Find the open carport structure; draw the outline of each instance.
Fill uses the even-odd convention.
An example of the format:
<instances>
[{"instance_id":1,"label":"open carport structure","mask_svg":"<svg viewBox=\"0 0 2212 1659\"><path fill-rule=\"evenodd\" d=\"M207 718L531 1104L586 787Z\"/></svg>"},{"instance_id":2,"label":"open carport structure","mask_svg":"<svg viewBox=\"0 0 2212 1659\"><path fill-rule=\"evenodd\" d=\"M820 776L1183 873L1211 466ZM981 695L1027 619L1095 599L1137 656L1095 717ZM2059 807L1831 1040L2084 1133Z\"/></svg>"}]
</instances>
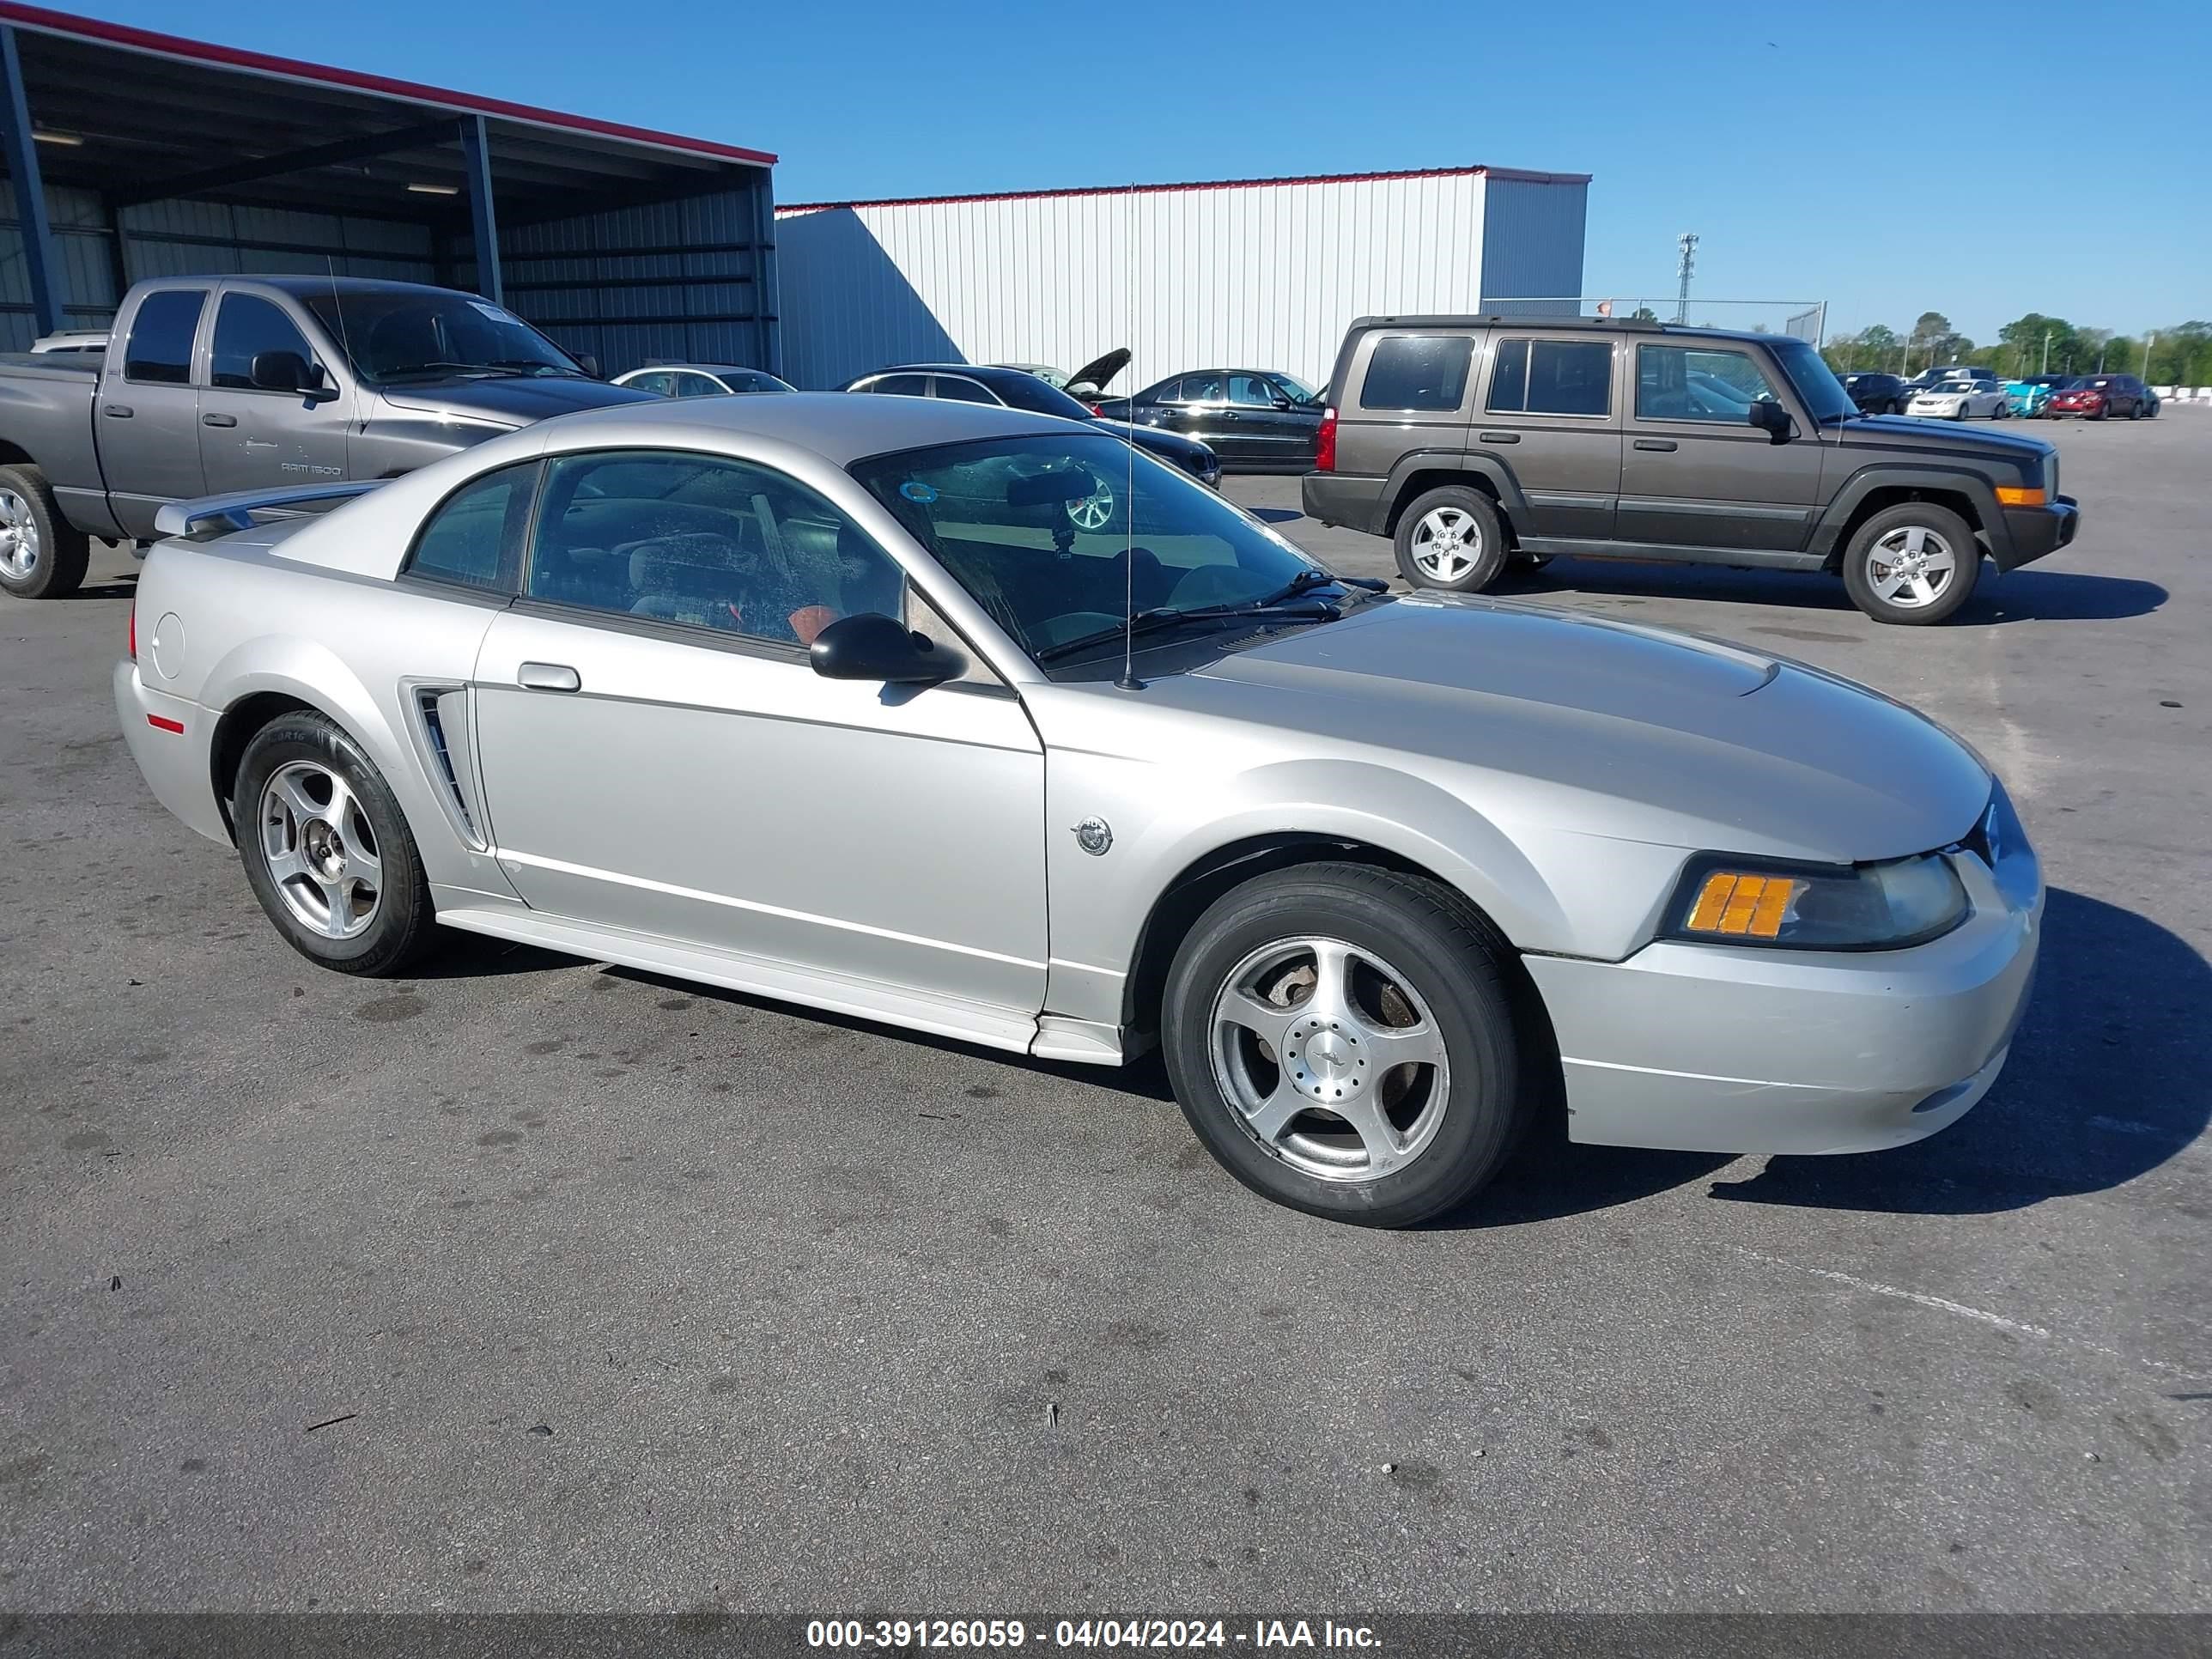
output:
<instances>
[{"instance_id":1,"label":"open carport structure","mask_svg":"<svg viewBox=\"0 0 2212 1659\"><path fill-rule=\"evenodd\" d=\"M21 349L39 333L102 325L132 280L184 273L329 271L467 287L506 304L573 351L593 354L610 374L655 357L779 367L770 154L108 23L0 0L0 125L9 187L0 237L0 349Z\"/></svg>"}]
</instances>

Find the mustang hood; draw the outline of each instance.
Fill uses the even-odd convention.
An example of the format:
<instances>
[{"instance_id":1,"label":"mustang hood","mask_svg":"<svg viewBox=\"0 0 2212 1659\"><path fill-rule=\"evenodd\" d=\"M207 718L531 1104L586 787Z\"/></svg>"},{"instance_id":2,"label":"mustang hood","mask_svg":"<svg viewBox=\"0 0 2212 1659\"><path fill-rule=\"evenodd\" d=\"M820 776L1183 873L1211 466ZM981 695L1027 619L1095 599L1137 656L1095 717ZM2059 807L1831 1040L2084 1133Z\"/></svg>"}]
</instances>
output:
<instances>
[{"instance_id":1,"label":"mustang hood","mask_svg":"<svg viewBox=\"0 0 2212 1659\"><path fill-rule=\"evenodd\" d=\"M1930 720L1881 695L1802 665L1680 635L1495 601L1425 595L1364 606L1334 624L1297 629L1217 661L1193 678L1265 692L1243 714L1400 752L1403 765L1459 790L1486 814L1689 848L1844 862L1903 856L1945 846L1967 835L1987 804L1991 777L1975 755Z\"/></svg>"},{"instance_id":2,"label":"mustang hood","mask_svg":"<svg viewBox=\"0 0 2212 1659\"><path fill-rule=\"evenodd\" d=\"M652 393L573 376L463 376L385 387L383 396L392 406L434 414L461 413L522 426L563 414L629 403L665 401Z\"/></svg>"}]
</instances>

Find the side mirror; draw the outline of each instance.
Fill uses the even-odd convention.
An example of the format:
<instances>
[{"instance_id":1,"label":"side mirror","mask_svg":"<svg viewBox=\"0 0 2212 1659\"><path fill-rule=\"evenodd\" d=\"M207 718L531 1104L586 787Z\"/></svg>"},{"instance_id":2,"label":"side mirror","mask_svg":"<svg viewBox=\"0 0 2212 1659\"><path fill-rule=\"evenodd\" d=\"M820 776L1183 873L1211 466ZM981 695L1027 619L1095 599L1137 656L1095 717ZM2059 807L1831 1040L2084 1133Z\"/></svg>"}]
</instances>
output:
<instances>
[{"instance_id":1,"label":"side mirror","mask_svg":"<svg viewBox=\"0 0 2212 1659\"><path fill-rule=\"evenodd\" d=\"M576 353L572 355L578 365L586 375L593 379L601 378L599 363L595 355L588 353Z\"/></svg>"},{"instance_id":2,"label":"side mirror","mask_svg":"<svg viewBox=\"0 0 2212 1659\"><path fill-rule=\"evenodd\" d=\"M896 684L933 684L954 677L962 666L952 653L937 648L931 641L879 612L862 612L839 619L819 630L809 648L810 663L816 673L830 679L869 681Z\"/></svg>"},{"instance_id":3,"label":"side mirror","mask_svg":"<svg viewBox=\"0 0 2212 1659\"><path fill-rule=\"evenodd\" d=\"M301 354L286 349L256 353L250 363L249 380L256 389L282 392L307 392L318 386L319 380Z\"/></svg>"},{"instance_id":4,"label":"side mirror","mask_svg":"<svg viewBox=\"0 0 2212 1659\"><path fill-rule=\"evenodd\" d=\"M1749 405L1747 417L1749 423L1767 432L1771 444L1788 442L1795 434L1795 422L1790 415L1777 403L1769 401L1755 401Z\"/></svg>"},{"instance_id":5,"label":"side mirror","mask_svg":"<svg viewBox=\"0 0 2212 1659\"><path fill-rule=\"evenodd\" d=\"M1272 395L1271 401L1273 407L1278 410L1289 410L1292 406L1291 400L1279 392Z\"/></svg>"}]
</instances>

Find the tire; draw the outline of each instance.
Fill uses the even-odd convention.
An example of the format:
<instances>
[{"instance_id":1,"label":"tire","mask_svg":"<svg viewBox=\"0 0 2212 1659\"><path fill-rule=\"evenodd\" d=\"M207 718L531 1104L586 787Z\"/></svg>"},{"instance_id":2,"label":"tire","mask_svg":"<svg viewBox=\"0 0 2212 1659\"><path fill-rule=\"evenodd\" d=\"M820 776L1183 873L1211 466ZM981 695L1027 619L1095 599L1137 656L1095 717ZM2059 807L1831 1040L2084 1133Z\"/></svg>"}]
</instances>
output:
<instances>
[{"instance_id":1,"label":"tire","mask_svg":"<svg viewBox=\"0 0 2212 1659\"><path fill-rule=\"evenodd\" d=\"M68 523L43 472L33 465L0 466L0 590L21 599L59 599L73 593L82 586L88 564L90 538Z\"/></svg>"},{"instance_id":2,"label":"tire","mask_svg":"<svg viewBox=\"0 0 2212 1659\"><path fill-rule=\"evenodd\" d=\"M1504 568L1508 554L1504 523L1490 497L1470 487L1451 486L1426 492L1410 503L1401 515L1394 538L1398 568L1413 587L1448 592L1478 593L1494 581Z\"/></svg>"},{"instance_id":3,"label":"tire","mask_svg":"<svg viewBox=\"0 0 2212 1659\"><path fill-rule=\"evenodd\" d=\"M1162 1018L1163 1056L1175 1093L1194 1133L1230 1173L1256 1193L1295 1209L1361 1226L1408 1227L1451 1210L1486 1182L1510 1154L1533 1108L1528 1052L1505 968L1511 951L1458 895L1434 883L1364 866L1325 862L1254 877L1222 896L1200 919L1180 946L1165 986ZM1369 1067L1380 1042L1434 1057ZM1258 1016L1249 1025L1228 1011L1239 1006Z\"/></svg>"},{"instance_id":4,"label":"tire","mask_svg":"<svg viewBox=\"0 0 2212 1659\"><path fill-rule=\"evenodd\" d=\"M2100 404L2094 411L2087 417L2093 422L2103 422L2109 413L2109 403Z\"/></svg>"},{"instance_id":5,"label":"tire","mask_svg":"<svg viewBox=\"0 0 2212 1659\"><path fill-rule=\"evenodd\" d=\"M2144 411L2142 400L2136 399L2131 401L2130 414L2129 417L2130 421L2137 421L2143 417Z\"/></svg>"},{"instance_id":6,"label":"tire","mask_svg":"<svg viewBox=\"0 0 2212 1659\"><path fill-rule=\"evenodd\" d=\"M1930 625L1947 620L1971 595L1979 575L1981 553L1971 527L1957 514L1931 502L1907 502L1873 514L1852 534L1843 556L1842 570L1849 595L1860 610L1878 622L1905 625ZM1892 584L1895 566L1887 556L1942 555L1948 575L1938 578L1933 567L1923 574L1930 591L1925 600L1917 596L1917 583L1901 590L1903 599L1881 591ZM1917 549L1912 538L1920 532Z\"/></svg>"},{"instance_id":7,"label":"tire","mask_svg":"<svg viewBox=\"0 0 2212 1659\"><path fill-rule=\"evenodd\" d=\"M296 712L280 716L253 735L242 757L231 809L241 861L255 896L279 932L303 957L334 971L373 977L396 975L423 952L435 936L434 908L418 850L398 805L374 765L350 736L319 713ZM343 910L332 902L333 894L343 895Z\"/></svg>"}]
</instances>

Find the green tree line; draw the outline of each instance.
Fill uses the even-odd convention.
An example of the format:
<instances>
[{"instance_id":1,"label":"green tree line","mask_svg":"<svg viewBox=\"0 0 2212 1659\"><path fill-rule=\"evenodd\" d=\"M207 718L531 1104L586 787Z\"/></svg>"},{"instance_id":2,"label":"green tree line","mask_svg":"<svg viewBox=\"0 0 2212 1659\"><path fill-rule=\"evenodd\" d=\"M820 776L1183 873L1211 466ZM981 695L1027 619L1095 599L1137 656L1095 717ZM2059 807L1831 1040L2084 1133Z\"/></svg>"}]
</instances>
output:
<instances>
[{"instance_id":1,"label":"green tree line","mask_svg":"<svg viewBox=\"0 0 2212 1659\"><path fill-rule=\"evenodd\" d=\"M1832 336L1823 347L1823 356L1838 372L1878 369L1907 375L1947 362L1986 366L2007 379L2043 373L2078 374L2103 371L2138 374L2153 385L2212 386L2212 322L2192 320L2134 337L2072 324L2061 318L2033 312L2002 327L1995 343L1979 344L1957 331L1941 313L1924 312L1908 331L1877 324L1855 333Z\"/></svg>"}]
</instances>

